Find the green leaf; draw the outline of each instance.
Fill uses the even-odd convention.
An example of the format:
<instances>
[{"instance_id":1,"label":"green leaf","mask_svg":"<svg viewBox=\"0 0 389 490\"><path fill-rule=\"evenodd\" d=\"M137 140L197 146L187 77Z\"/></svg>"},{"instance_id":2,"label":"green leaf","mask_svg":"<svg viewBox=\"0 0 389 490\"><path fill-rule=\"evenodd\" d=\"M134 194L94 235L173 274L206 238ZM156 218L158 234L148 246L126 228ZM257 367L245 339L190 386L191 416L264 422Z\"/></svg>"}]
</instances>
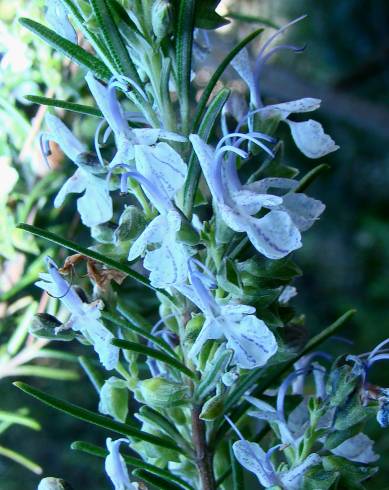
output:
<instances>
[{"instance_id":1,"label":"green leaf","mask_svg":"<svg viewBox=\"0 0 389 490\"><path fill-rule=\"evenodd\" d=\"M338 479L340 473L332 471L325 471L319 467L310 469L304 476L303 486L302 490L330 490Z\"/></svg>"},{"instance_id":2,"label":"green leaf","mask_svg":"<svg viewBox=\"0 0 389 490\"><path fill-rule=\"evenodd\" d=\"M159 347L167 354L171 356L176 356L174 350L161 338L153 335L147 331L132 324L125 320L120 318L116 315L104 311L102 314L103 318L121 327L122 328L130 330L136 333L140 336L146 339L151 341L154 345Z\"/></svg>"},{"instance_id":3,"label":"green leaf","mask_svg":"<svg viewBox=\"0 0 389 490\"><path fill-rule=\"evenodd\" d=\"M142 440L158 446L181 452L180 448L172 442L166 439L161 438L140 430L130 425L115 421L107 417L100 415L71 403L54 397L39 390L31 386L21 382L14 382L13 385L49 406L63 412L76 418L114 432L133 438Z\"/></svg>"},{"instance_id":4,"label":"green leaf","mask_svg":"<svg viewBox=\"0 0 389 490\"><path fill-rule=\"evenodd\" d=\"M137 469L139 470L134 470L132 474L136 477L154 486L159 489L164 490L181 490L183 485L178 485L173 482L159 476L154 475L150 472L142 469ZM186 488L188 487L183 487Z\"/></svg>"},{"instance_id":5,"label":"green leaf","mask_svg":"<svg viewBox=\"0 0 389 490\"><path fill-rule=\"evenodd\" d=\"M99 395L100 390L104 384L104 377L98 366L90 359L84 356L80 356L78 359L81 366Z\"/></svg>"},{"instance_id":6,"label":"green leaf","mask_svg":"<svg viewBox=\"0 0 389 490\"><path fill-rule=\"evenodd\" d=\"M89 0L92 7L105 42L109 50L110 54L119 73L129 78L138 84L141 83L140 79L119 31L113 17L111 9L106 0Z\"/></svg>"},{"instance_id":7,"label":"green leaf","mask_svg":"<svg viewBox=\"0 0 389 490\"><path fill-rule=\"evenodd\" d=\"M3 411L0 411L0 422L6 422L10 424L15 424L24 426L37 431L41 429L41 427L39 423L33 419L29 417L20 414L7 412Z\"/></svg>"},{"instance_id":8,"label":"green leaf","mask_svg":"<svg viewBox=\"0 0 389 490\"><path fill-rule=\"evenodd\" d=\"M42 105L59 108L78 113L102 118L102 112L94 107L76 103L70 102L63 100L33 95L28 95L24 97L30 102Z\"/></svg>"},{"instance_id":9,"label":"green leaf","mask_svg":"<svg viewBox=\"0 0 389 490\"><path fill-rule=\"evenodd\" d=\"M193 490L191 486L180 478L166 470L159 468L156 466L147 463L139 459L128 456L122 452L121 454L126 464L133 467L142 469L146 470L151 473L159 476L166 479L179 484L183 488L187 490ZM108 455L108 451L105 449L93 444L81 441L76 441L71 444L71 449L79 451L95 456L99 457L104 458Z\"/></svg>"},{"instance_id":10,"label":"green leaf","mask_svg":"<svg viewBox=\"0 0 389 490\"><path fill-rule=\"evenodd\" d=\"M192 61L192 55L193 33L196 0L180 0L179 9L177 30L176 31L176 49L177 71L177 88L181 106L182 132L185 136L188 133L190 104L189 102L190 92L190 80Z\"/></svg>"},{"instance_id":11,"label":"green leaf","mask_svg":"<svg viewBox=\"0 0 389 490\"><path fill-rule=\"evenodd\" d=\"M28 458L8 448L0 446L0 455L12 460L17 463L23 466L34 473L38 475L42 474L43 471L41 467Z\"/></svg>"},{"instance_id":12,"label":"green leaf","mask_svg":"<svg viewBox=\"0 0 389 490\"><path fill-rule=\"evenodd\" d=\"M248 14L239 12L229 11L228 12L225 16L225 17L229 18L243 22L252 23L257 23L265 25L263 26L271 27L277 29L280 27L271 20L263 17L255 16Z\"/></svg>"},{"instance_id":13,"label":"green leaf","mask_svg":"<svg viewBox=\"0 0 389 490\"><path fill-rule=\"evenodd\" d=\"M192 210L197 188L201 173L201 169L196 155L193 150L189 160L187 177L184 186L184 212L190 221L191 220L192 214ZM230 90L226 89L222 89L214 98L210 104L202 120L197 134L206 142L209 140L213 127L223 108L230 94Z\"/></svg>"},{"instance_id":14,"label":"green leaf","mask_svg":"<svg viewBox=\"0 0 389 490\"><path fill-rule=\"evenodd\" d=\"M289 258L285 258L278 260L273 260L263 259L259 257L254 257L256 258L249 259L244 262L239 263L238 267L239 271L243 271L249 273L257 278L290 282L294 278L302 275L302 270Z\"/></svg>"},{"instance_id":15,"label":"green leaf","mask_svg":"<svg viewBox=\"0 0 389 490\"><path fill-rule=\"evenodd\" d=\"M47 366L30 365L26 364L19 367L14 368L12 372L12 377L19 376L34 376L49 379L53 379L65 381L71 381L79 379L79 375L76 371L72 370L58 368L54 368Z\"/></svg>"},{"instance_id":16,"label":"green leaf","mask_svg":"<svg viewBox=\"0 0 389 490\"><path fill-rule=\"evenodd\" d=\"M207 362L206 368L203 374L201 382L198 386L196 390L196 396L198 399L202 399L206 397L211 391L215 389L217 383L220 381L221 377L225 372L228 367L230 362L232 358L233 352L231 349L223 350L225 348L219 348L212 360Z\"/></svg>"},{"instance_id":17,"label":"green leaf","mask_svg":"<svg viewBox=\"0 0 389 490\"><path fill-rule=\"evenodd\" d=\"M175 440L179 446L183 448L186 452L190 454L192 450L185 439L182 436L173 423L164 416L157 411L150 407L145 405L141 407L139 411L141 419L154 426L157 430L162 431L173 440Z\"/></svg>"},{"instance_id":18,"label":"green leaf","mask_svg":"<svg viewBox=\"0 0 389 490\"><path fill-rule=\"evenodd\" d=\"M177 359L160 351L141 344L119 339L114 339L110 342L115 346L127 350L141 354L156 359L165 363L177 369L187 376L192 379L196 379L195 373L188 368Z\"/></svg>"},{"instance_id":19,"label":"green leaf","mask_svg":"<svg viewBox=\"0 0 389 490\"><path fill-rule=\"evenodd\" d=\"M54 31L43 25L30 19L24 18L20 18L19 21L22 25L37 35L55 49L69 58L74 62L93 72L100 80L108 81L111 77L111 73L100 60L82 48L63 37L59 35Z\"/></svg>"},{"instance_id":20,"label":"green leaf","mask_svg":"<svg viewBox=\"0 0 389 490\"><path fill-rule=\"evenodd\" d=\"M243 49L253 40L264 31L262 28L255 31L242 40L239 44L232 49L215 71L203 93L199 102L197 105L197 108L192 131L194 133L198 132L198 128L203 117L208 100L214 89L217 83L224 72L238 53Z\"/></svg>"},{"instance_id":21,"label":"green leaf","mask_svg":"<svg viewBox=\"0 0 389 490\"><path fill-rule=\"evenodd\" d=\"M17 227L34 235L45 239L74 252L79 253L113 268L125 273L138 282L153 290L157 291L150 283L147 278L133 270L125 264L120 263L110 258L77 244L77 243L65 239L55 234L37 227L23 223L18 225ZM166 296L168 294L162 290L158 290L160 292Z\"/></svg>"},{"instance_id":22,"label":"green leaf","mask_svg":"<svg viewBox=\"0 0 389 490\"><path fill-rule=\"evenodd\" d=\"M364 487L359 483L373 476L379 469L375 467L357 465L341 457L331 455L323 458L323 466L326 471L337 472L341 474L341 488L347 488L347 490L358 489L363 489Z\"/></svg>"},{"instance_id":23,"label":"green leaf","mask_svg":"<svg viewBox=\"0 0 389 490\"><path fill-rule=\"evenodd\" d=\"M229 259L224 259L217 274L217 282L222 289L234 296L241 298L243 293L243 287L240 275L238 270L237 265L233 260Z\"/></svg>"},{"instance_id":24,"label":"green leaf","mask_svg":"<svg viewBox=\"0 0 389 490\"><path fill-rule=\"evenodd\" d=\"M318 178L318 176L330 170L331 167L327 164L320 164L307 173L300 181L298 185L294 190L293 192L302 192L313 182Z\"/></svg>"},{"instance_id":25,"label":"green leaf","mask_svg":"<svg viewBox=\"0 0 389 490\"><path fill-rule=\"evenodd\" d=\"M353 309L346 312L333 323L309 341L301 352L294 356L288 361L278 368L275 373L259 382L263 374L263 368L253 369L246 377L242 377L242 381L238 385L236 389L228 396L225 402L225 414L240 401L242 396L255 385L255 390L250 394L253 396L261 396L263 392L267 389L279 378L293 367L294 363L298 361L301 357L312 351L343 327L346 322L357 312ZM218 430L215 430L212 435L212 442L221 442L223 434L227 432L230 428L227 422L220 418L221 425ZM243 415L250 406L248 402L244 401L234 409L229 417L235 422Z\"/></svg>"}]
</instances>

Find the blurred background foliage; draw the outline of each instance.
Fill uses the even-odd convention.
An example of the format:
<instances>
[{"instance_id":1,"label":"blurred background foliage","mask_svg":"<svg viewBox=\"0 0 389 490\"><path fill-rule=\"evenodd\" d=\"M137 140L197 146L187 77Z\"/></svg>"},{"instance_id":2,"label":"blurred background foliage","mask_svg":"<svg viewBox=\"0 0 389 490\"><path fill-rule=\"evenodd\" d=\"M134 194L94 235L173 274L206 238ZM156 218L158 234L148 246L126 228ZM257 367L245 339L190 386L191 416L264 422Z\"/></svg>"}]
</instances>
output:
<instances>
[{"instance_id":1,"label":"blurred background foliage","mask_svg":"<svg viewBox=\"0 0 389 490\"><path fill-rule=\"evenodd\" d=\"M326 202L327 210L319 225L305 237L305 247L295 255L305 274L295 283L300 294L293 300L297 310L304 314L311 335L352 306L359 312L343 336L354 343L350 346L340 339L327 345L336 355L348 350L357 353L369 350L387 335L389 320L388 298L389 294L389 155L386 144L389 134L389 3L385 0L242 0L221 2L220 13L241 14L242 22L233 22L212 38L213 50L210 60L229 48L231 41L227 36L239 37L268 21L279 25L306 12L308 18L295 26L287 36L290 41L308 47L301 55L282 54L267 67L264 75L263 90L267 102L291 100L304 96L323 98L321 121L342 149L325 160L332 169L315 183L309 194ZM34 402L12 387L11 381L23 375L35 376L33 385L88 408L97 409L97 396L73 361L82 348L67 345L33 346L27 335L28 320L34 312L45 307L33 283L42 265L42 255L47 253L47 244L14 230L15 222L24 221L47 227L54 222L56 231L89 244L75 212L74 200L60 215L52 207L52 196L71 169L61 167L61 155L54 152L51 171L40 158L38 138L46 108L29 103L24 97L29 94L42 95L78 102L88 95L84 89L83 74L17 23L17 18L23 16L44 22L44 1L38 0L12 2L0 0L0 175L0 446L16 450L43 467L45 475L60 476L69 480L76 488L110 488L95 458L81 457L69 451L69 443L77 438L102 443L104 434ZM35 489L39 477L0 454L0 489ZM389 456L389 435L375 424L371 430L381 457L382 474L371 483L371 488L384 488L389 478L389 468L383 463ZM6 410L13 412L27 405L36 430L39 422L43 429L37 434L23 424L5 428L1 415ZM66 114L66 120L85 141L91 141L95 126L93 119ZM290 145L287 149L288 163L305 173L313 165ZM386 369L378 370L371 377L378 383L387 384ZM197 81L200 86L209 75L205 62ZM36 351L25 364L19 353ZM78 382L67 382L78 376Z\"/></svg>"}]
</instances>

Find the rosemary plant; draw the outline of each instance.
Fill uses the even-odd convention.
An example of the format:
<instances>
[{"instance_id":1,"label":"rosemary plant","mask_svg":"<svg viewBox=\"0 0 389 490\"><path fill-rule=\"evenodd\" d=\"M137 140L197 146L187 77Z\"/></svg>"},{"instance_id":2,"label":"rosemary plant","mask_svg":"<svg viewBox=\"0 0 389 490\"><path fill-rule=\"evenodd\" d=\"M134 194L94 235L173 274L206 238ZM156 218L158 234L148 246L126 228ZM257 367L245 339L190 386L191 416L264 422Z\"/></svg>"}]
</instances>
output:
<instances>
[{"instance_id":1,"label":"rosemary plant","mask_svg":"<svg viewBox=\"0 0 389 490\"><path fill-rule=\"evenodd\" d=\"M217 0L49 0L47 14L49 27L23 17L19 22L77 64L93 102L88 105L37 96L31 100L95 118L96 126L94 141L75 133L53 112L46 116L46 130L40 137L42 153L49 162L54 142L62 149L73 172L54 199L54 206L60 210L67 199L75 199L82 224L89 229L94 242L89 248L48 231L22 223L20 228L73 252L62 265L49 256L37 286L63 305L69 316L60 319L46 313L36 316L31 328L33 334L47 339L80 342L88 347L80 361L99 395L98 414L19 382L15 385L48 405L107 430L106 448L76 440L71 448L105 458L105 471L116 490L150 488L202 490L255 488L297 489L363 488L361 482L375 474L373 443L362 431L365 420L375 414L380 425L388 425L388 391L368 384L369 367L388 357L384 342L369 354L334 359L317 348L340 329L355 311L348 311L310 341L303 341L304 322L289 303L296 293L293 280L302 273L289 255L303 245L303 234L316 223L326 206L304 192L328 166L320 163L304 176L285 163L284 150L293 142L305 157L318 160L339 148L319 123L305 114L318 110L321 101L310 97L268 105L260 84L267 64L279 52L298 53L302 48L281 42L284 34L304 16L269 34L257 29L226 54L201 92L196 95L196 76L206 56L210 56L217 35L213 31L229 22L216 13ZM248 96L230 88L222 75L230 66L246 87ZM51 477L41 481L39 490L69 488L67 483ZM88 281L76 280L75 271L86 266ZM256 56L249 55L250 43L262 37ZM280 138L284 127L288 130L285 142Z\"/></svg>"}]
</instances>

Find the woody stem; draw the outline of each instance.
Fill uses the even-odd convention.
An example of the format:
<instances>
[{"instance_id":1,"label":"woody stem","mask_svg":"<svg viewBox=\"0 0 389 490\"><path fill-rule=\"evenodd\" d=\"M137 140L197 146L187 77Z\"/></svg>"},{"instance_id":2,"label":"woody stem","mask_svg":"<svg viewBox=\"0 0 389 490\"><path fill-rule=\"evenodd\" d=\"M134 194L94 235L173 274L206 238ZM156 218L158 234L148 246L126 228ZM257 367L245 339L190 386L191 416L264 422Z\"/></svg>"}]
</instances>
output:
<instances>
[{"instance_id":1,"label":"woody stem","mask_svg":"<svg viewBox=\"0 0 389 490\"><path fill-rule=\"evenodd\" d=\"M212 462L213 457L206 440L206 430L204 421L199 418L202 408L196 405L192 409L192 435L196 458L196 462L199 473L201 485L201 490L215 490L216 488Z\"/></svg>"}]
</instances>

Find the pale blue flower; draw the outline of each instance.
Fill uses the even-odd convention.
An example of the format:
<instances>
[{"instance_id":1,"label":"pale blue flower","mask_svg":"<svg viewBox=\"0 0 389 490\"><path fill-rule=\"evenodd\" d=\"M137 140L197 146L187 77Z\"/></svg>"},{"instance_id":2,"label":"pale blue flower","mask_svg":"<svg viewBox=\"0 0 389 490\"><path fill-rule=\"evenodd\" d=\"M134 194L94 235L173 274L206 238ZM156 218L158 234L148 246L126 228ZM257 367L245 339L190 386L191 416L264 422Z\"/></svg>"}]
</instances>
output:
<instances>
[{"instance_id":1,"label":"pale blue flower","mask_svg":"<svg viewBox=\"0 0 389 490\"><path fill-rule=\"evenodd\" d=\"M109 453L105 460L105 470L111 481L114 487L114 490L136 490L139 488L137 484L130 481L128 471L124 460L120 453L120 447L121 443L129 444L129 441L123 438L115 440L115 441L110 438L107 438L106 443Z\"/></svg>"},{"instance_id":2,"label":"pale blue flower","mask_svg":"<svg viewBox=\"0 0 389 490\"><path fill-rule=\"evenodd\" d=\"M189 352L191 358L197 356L205 342L210 339L227 339L226 347L234 351L234 361L240 368L251 369L264 365L277 351L277 343L273 334L263 321L255 317L255 307L239 304L221 304L216 301L209 289L212 282L208 276L198 271L193 260L189 260L189 275L192 286L184 285L178 289L185 295L204 313L205 321L201 331Z\"/></svg>"},{"instance_id":3,"label":"pale blue flower","mask_svg":"<svg viewBox=\"0 0 389 490\"><path fill-rule=\"evenodd\" d=\"M258 140L265 135L250 132L248 136L240 135L240 140L233 146L223 146L224 137L215 150L204 142L198 135L191 135L190 139L198 158L212 195L216 202L223 221L232 229L237 232L245 232L253 245L259 252L271 259L278 259L301 247L301 232L310 228L323 211L325 207L321 202L308 197L304 194L292 192L299 183L293 179L269 178L249 184L242 185L240 181L236 166L236 154L244 158L248 155L237 146L246 139L261 146L264 145ZM269 188L280 189L285 192L282 197L268 193ZM270 211L264 216L259 218L254 216L262 209ZM230 153L225 160L226 153Z\"/></svg>"},{"instance_id":4,"label":"pale blue flower","mask_svg":"<svg viewBox=\"0 0 389 490\"><path fill-rule=\"evenodd\" d=\"M159 288L180 284L186 281L188 273L188 261L191 253L188 247L176 240L176 236L181 227L182 220L180 215L173 203L174 198L185 182L187 167L180 155L166 143L159 143L155 146L136 145L134 151L137 170L124 173L122 177L125 182L129 176L139 182L148 198L160 214L151 221L142 233L131 246L128 257L130 261L145 254L144 267L150 271L150 280L152 285ZM151 251L148 246L155 246Z\"/></svg>"},{"instance_id":5,"label":"pale blue flower","mask_svg":"<svg viewBox=\"0 0 389 490\"><path fill-rule=\"evenodd\" d=\"M296 465L285 471L277 472L271 460L272 455L277 451L285 449L288 445L282 444L276 445L265 452L259 444L245 440L235 425L226 417L229 422L240 438L241 439L233 444L233 450L235 457L242 466L249 471L255 474L258 479L260 484L265 488L277 486L285 490L301 490L304 474L313 466L320 464L321 460L320 456L315 453L310 454L302 463Z\"/></svg>"},{"instance_id":6,"label":"pale blue flower","mask_svg":"<svg viewBox=\"0 0 389 490\"><path fill-rule=\"evenodd\" d=\"M320 105L320 99L306 98L284 103L264 107L261 97L260 80L263 68L270 58L276 53L282 50L290 50L301 53L302 49L291 45L279 45L273 48L269 49L274 40L282 34L291 26L305 17L305 15L291 22L272 35L264 44L260 51L254 64L251 61L247 49L243 49L232 61L232 65L248 86L250 93L251 108L255 109L248 113L239 123L238 128L242 126L242 123L257 112L262 120L275 117L288 124L293 138L300 151L310 158L315 159L337 150L339 148L331 138L330 136L325 133L321 124L315 120L311 120L300 122L295 122L288 119L288 116L293 113L302 113L316 110Z\"/></svg>"},{"instance_id":7,"label":"pale blue flower","mask_svg":"<svg viewBox=\"0 0 389 490\"><path fill-rule=\"evenodd\" d=\"M58 208L62 206L67 195L71 193L85 193L77 201L77 208L80 214L82 222L88 227L92 227L107 222L112 218L113 212L112 200L109 194L108 187L105 180L99 177L79 166L75 173L66 181L57 195L54 202L54 206ZM50 114L46 114L46 122L50 132L45 137L56 142L69 159L76 163L78 156L87 151L86 146L78 140L59 118Z\"/></svg>"},{"instance_id":8,"label":"pale blue flower","mask_svg":"<svg viewBox=\"0 0 389 490\"><path fill-rule=\"evenodd\" d=\"M55 263L51 258L47 257L46 261L48 273L40 273L40 280L35 284L52 296L59 299L69 311L71 315L69 320L60 329L71 329L82 334L93 345L95 350L98 354L101 362L108 371L116 368L119 358L119 349L111 344L111 341L114 337L112 333L106 328L100 320L102 304L100 300L89 304L82 301L82 300L75 290L61 275Z\"/></svg>"},{"instance_id":9,"label":"pale blue flower","mask_svg":"<svg viewBox=\"0 0 389 490\"><path fill-rule=\"evenodd\" d=\"M314 363L307 366L304 361L304 368L298 370L287 376L281 384L277 394L276 405L276 409L268 403L250 396L245 397L256 409L249 412L250 415L260 420L277 425L282 443L287 444L298 450L298 448L310 423L309 412L307 406L307 398L304 398L300 404L289 414L287 419L285 415L285 398L290 386L297 390L298 394L302 394L300 388L295 385L297 379L301 378L305 381L305 376L310 373L313 373L316 387L316 396L325 399L325 387L324 378L326 371L321 365ZM329 424L325 416L318 423L323 427Z\"/></svg>"},{"instance_id":10,"label":"pale blue flower","mask_svg":"<svg viewBox=\"0 0 389 490\"><path fill-rule=\"evenodd\" d=\"M92 94L97 104L114 135L117 151L113 159L110 163L110 167L112 168L119 164L133 165L135 156L135 145L154 145L160 139L165 139L183 142L187 139L175 133L155 128L147 128L133 129L129 127L127 120L116 95L116 87L124 85L114 80L107 87L96 80L90 71L85 78Z\"/></svg>"}]
</instances>

